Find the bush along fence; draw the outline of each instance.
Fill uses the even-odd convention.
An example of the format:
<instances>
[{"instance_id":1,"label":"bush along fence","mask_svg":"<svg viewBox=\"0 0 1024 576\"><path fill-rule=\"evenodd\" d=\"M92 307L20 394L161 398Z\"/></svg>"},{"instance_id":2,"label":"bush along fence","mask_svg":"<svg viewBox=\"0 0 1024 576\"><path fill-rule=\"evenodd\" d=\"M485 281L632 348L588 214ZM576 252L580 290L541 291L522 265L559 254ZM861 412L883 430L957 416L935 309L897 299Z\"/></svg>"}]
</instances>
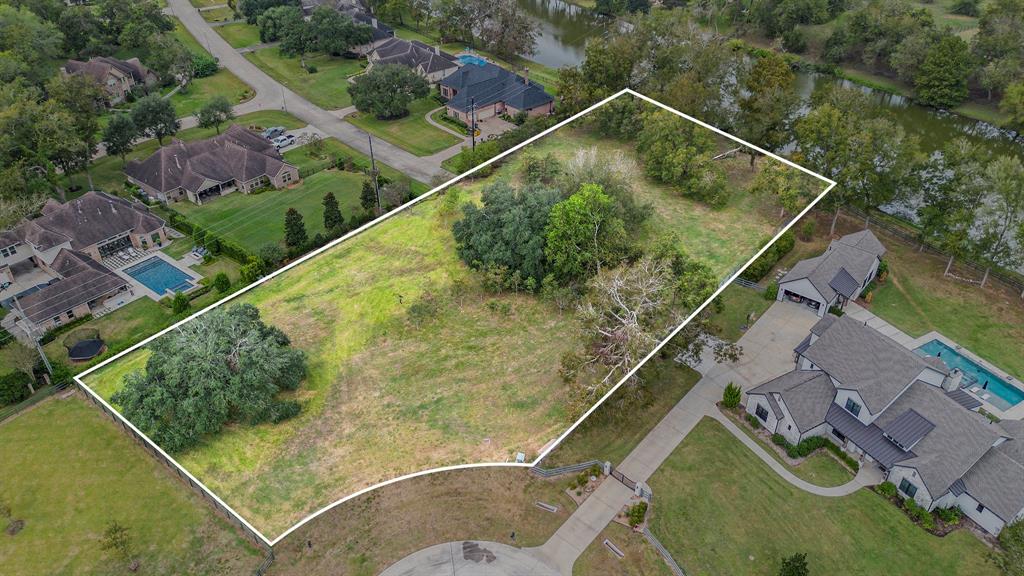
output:
<instances>
[{"instance_id":1,"label":"bush along fence","mask_svg":"<svg viewBox=\"0 0 1024 576\"><path fill-rule=\"evenodd\" d=\"M91 390L79 383L77 385L80 392L105 414L118 424L122 430L143 447L155 458L172 471L178 478L192 489L226 519L239 528L250 541L268 552L269 562L273 560L272 549L268 541L239 515L219 499L204 485L195 478L169 456L152 441L139 431Z\"/></svg>"},{"instance_id":2,"label":"bush along fence","mask_svg":"<svg viewBox=\"0 0 1024 576\"><path fill-rule=\"evenodd\" d=\"M869 214L853 207L843 207L840 212L849 218L858 219L866 223L866 227L883 232L922 252L949 259L952 255L943 251L932 243L921 239L919 231L914 224L887 213L875 211ZM959 257L955 263L959 267L968 269L978 276L980 280L964 278L959 279L975 284L981 284L987 281L995 281L1024 298L1024 275L997 266L976 262Z\"/></svg>"}]
</instances>

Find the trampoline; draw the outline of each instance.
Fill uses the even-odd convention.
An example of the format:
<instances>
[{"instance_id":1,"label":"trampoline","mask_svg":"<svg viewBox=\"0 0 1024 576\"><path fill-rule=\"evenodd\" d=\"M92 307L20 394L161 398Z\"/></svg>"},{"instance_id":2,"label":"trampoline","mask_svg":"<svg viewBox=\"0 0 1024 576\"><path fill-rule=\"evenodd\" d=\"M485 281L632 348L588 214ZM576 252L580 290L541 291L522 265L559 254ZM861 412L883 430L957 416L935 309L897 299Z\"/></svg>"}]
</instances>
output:
<instances>
[{"instance_id":1,"label":"trampoline","mask_svg":"<svg viewBox=\"0 0 1024 576\"><path fill-rule=\"evenodd\" d=\"M105 348L105 343L99 336L98 330L94 329L83 328L75 331L68 335L64 340L64 346L68 352L69 360L76 362L81 362L89 360L99 355Z\"/></svg>"}]
</instances>

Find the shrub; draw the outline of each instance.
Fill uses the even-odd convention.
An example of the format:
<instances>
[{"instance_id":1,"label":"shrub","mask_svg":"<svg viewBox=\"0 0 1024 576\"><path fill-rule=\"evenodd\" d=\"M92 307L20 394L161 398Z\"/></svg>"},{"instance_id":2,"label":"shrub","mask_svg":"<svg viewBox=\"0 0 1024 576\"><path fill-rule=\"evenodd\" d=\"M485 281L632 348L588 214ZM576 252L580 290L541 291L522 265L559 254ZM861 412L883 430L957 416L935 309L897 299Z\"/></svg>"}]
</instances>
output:
<instances>
[{"instance_id":1,"label":"shrub","mask_svg":"<svg viewBox=\"0 0 1024 576\"><path fill-rule=\"evenodd\" d=\"M216 255L220 254L222 250L222 243L219 237L218 237L212 233L207 233L205 245L211 254Z\"/></svg>"},{"instance_id":2,"label":"shrub","mask_svg":"<svg viewBox=\"0 0 1024 576\"><path fill-rule=\"evenodd\" d=\"M1007 575L1019 575L1024 564L1024 520L1018 520L1005 526L999 535L998 540L1003 552L992 554L992 561Z\"/></svg>"},{"instance_id":3,"label":"shrub","mask_svg":"<svg viewBox=\"0 0 1024 576\"><path fill-rule=\"evenodd\" d=\"M885 481L878 485L875 489L877 493L887 498L894 498L897 494L897 488L894 483L889 481Z\"/></svg>"},{"instance_id":4,"label":"shrub","mask_svg":"<svg viewBox=\"0 0 1024 576\"><path fill-rule=\"evenodd\" d=\"M204 52L202 53L192 53L192 65L195 78L202 78L214 75L218 70L218 62L210 55Z\"/></svg>"},{"instance_id":5,"label":"shrub","mask_svg":"<svg viewBox=\"0 0 1024 576\"><path fill-rule=\"evenodd\" d=\"M273 423L278 423L295 416L298 415L301 410L301 406L297 401L291 400L276 402L271 410L270 419Z\"/></svg>"},{"instance_id":6,"label":"shrub","mask_svg":"<svg viewBox=\"0 0 1024 576\"><path fill-rule=\"evenodd\" d=\"M797 54L800 54L806 51L807 47L807 41L803 32L797 28L793 28L783 33L782 44L784 49L789 52Z\"/></svg>"},{"instance_id":7,"label":"shrub","mask_svg":"<svg viewBox=\"0 0 1024 576\"><path fill-rule=\"evenodd\" d=\"M244 283L247 284L254 282L263 274L263 268L261 263L257 261L253 261L241 267L240 272L241 278Z\"/></svg>"},{"instance_id":8,"label":"shrub","mask_svg":"<svg viewBox=\"0 0 1024 576\"><path fill-rule=\"evenodd\" d=\"M227 291L230 287L230 280L225 272L219 272L215 277L213 281L213 286L219 293L223 293Z\"/></svg>"},{"instance_id":9,"label":"shrub","mask_svg":"<svg viewBox=\"0 0 1024 576\"><path fill-rule=\"evenodd\" d=\"M739 405L741 398L741 389L731 381L724 389L722 402L723 406L730 409L735 408Z\"/></svg>"},{"instance_id":10,"label":"shrub","mask_svg":"<svg viewBox=\"0 0 1024 576\"><path fill-rule=\"evenodd\" d=\"M833 315L839 317L843 316L845 313L843 309L836 306L830 306L827 312Z\"/></svg>"},{"instance_id":11,"label":"shrub","mask_svg":"<svg viewBox=\"0 0 1024 576\"><path fill-rule=\"evenodd\" d=\"M795 244L795 238L792 232L787 230L757 259L740 275L741 278L753 282L757 282L764 278L782 257L789 253L793 248Z\"/></svg>"},{"instance_id":12,"label":"shrub","mask_svg":"<svg viewBox=\"0 0 1024 576\"><path fill-rule=\"evenodd\" d=\"M745 417L748 423L756 430L761 428L761 424L759 420L753 415L748 413Z\"/></svg>"},{"instance_id":13,"label":"shrub","mask_svg":"<svg viewBox=\"0 0 1024 576\"><path fill-rule=\"evenodd\" d=\"M314 74L318 73L318 69L315 65L309 64L306 67L306 72L309 74Z\"/></svg>"},{"instance_id":14,"label":"shrub","mask_svg":"<svg viewBox=\"0 0 1024 576\"><path fill-rule=\"evenodd\" d=\"M814 236L816 232L816 221L812 219L804 221L800 228L800 238L806 241L810 241Z\"/></svg>"},{"instance_id":15,"label":"shrub","mask_svg":"<svg viewBox=\"0 0 1024 576\"><path fill-rule=\"evenodd\" d=\"M772 281L767 287L763 295L766 300L773 301L777 299L779 290L778 282Z\"/></svg>"},{"instance_id":16,"label":"shrub","mask_svg":"<svg viewBox=\"0 0 1024 576\"><path fill-rule=\"evenodd\" d=\"M56 339L57 336L68 332L89 321L93 318L91 314L87 314L72 321L50 329L39 340L40 345L44 345L49 343Z\"/></svg>"},{"instance_id":17,"label":"shrub","mask_svg":"<svg viewBox=\"0 0 1024 576\"><path fill-rule=\"evenodd\" d=\"M175 292L174 296L171 302L171 307L174 314L181 314L189 310L191 305L188 297L185 293L178 291L180 292Z\"/></svg>"},{"instance_id":18,"label":"shrub","mask_svg":"<svg viewBox=\"0 0 1024 576\"><path fill-rule=\"evenodd\" d=\"M28 386L30 379L25 373L18 371L14 371L6 374L0 375L0 406L4 406L18 403L26 399L30 396L30 391Z\"/></svg>"},{"instance_id":19,"label":"shrub","mask_svg":"<svg viewBox=\"0 0 1024 576\"><path fill-rule=\"evenodd\" d=\"M935 515L944 522L948 524L959 524L962 518L963 513L959 508L953 506L945 508L937 508L935 511Z\"/></svg>"},{"instance_id":20,"label":"shrub","mask_svg":"<svg viewBox=\"0 0 1024 576\"><path fill-rule=\"evenodd\" d=\"M826 448L841 460L854 471L858 471L860 467L860 462L831 441L828 441L825 445Z\"/></svg>"},{"instance_id":21,"label":"shrub","mask_svg":"<svg viewBox=\"0 0 1024 576\"><path fill-rule=\"evenodd\" d=\"M789 445L789 444L785 437L778 433L772 435L771 439L774 444L778 446L785 447Z\"/></svg>"},{"instance_id":22,"label":"shrub","mask_svg":"<svg viewBox=\"0 0 1024 576\"><path fill-rule=\"evenodd\" d=\"M645 501L641 501L629 508L627 514L630 526L634 528L642 524L645 518L648 507L648 503Z\"/></svg>"}]
</instances>

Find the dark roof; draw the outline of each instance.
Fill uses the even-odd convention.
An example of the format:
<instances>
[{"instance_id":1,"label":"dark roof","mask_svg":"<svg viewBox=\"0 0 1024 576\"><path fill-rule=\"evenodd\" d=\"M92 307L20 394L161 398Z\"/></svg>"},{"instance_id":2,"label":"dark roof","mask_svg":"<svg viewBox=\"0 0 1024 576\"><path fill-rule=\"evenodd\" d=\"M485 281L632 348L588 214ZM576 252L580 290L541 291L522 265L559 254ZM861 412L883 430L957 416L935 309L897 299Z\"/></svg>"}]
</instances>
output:
<instances>
[{"instance_id":1,"label":"dark roof","mask_svg":"<svg viewBox=\"0 0 1024 576\"><path fill-rule=\"evenodd\" d=\"M287 165L280 154L269 140L238 125L232 125L220 135L204 140L185 142L177 140L161 148L144 160L129 162L125 169L127 175L161 192L165 192L179 188L194 192L201 190L210 182L219 183L232 181L245 182L261 176L276 176Z\"/></svg>"},{"instance_id":2,"label":"dark roof","mask_svg":"<svg viewBox=\"0 0 1024 576\"><path fill-rule=\"evenodd\" d=\"M935 428L935 425L912 408L905 411L885 426L880 427L885 434L898 445L909 450Z\"/></svg>"},{"instance_id":3,"label":"dark roof","mask_svg":"<svg viewBox=\"0 0 1024 576\"><path fill-rule=\"evenodd\" d=\"M998 425L1008 439L988 451L964 476L960 482L964 490L995 513L1006 522L1011 522L1024 507L1024 421L1003 420Z\"/></svg>"},{"instance_id":4,"label":"dark roof","mask_svg":"<svg viewBox=\"0 0 1024 576\"><path fill-rule=\"evenodd\" d=\"M63 67L68 74L83 74L91 77L101 83L105 82L106 76L114 69L131 78L138 83L143 83L150 72L146 67L142 65L138 58L132 58L128 60L122 60L110 57L94 57L85 62L74 60L68 60Z\"/></svg>"},{"instance_id":5,"label":"dark roof","mask_svg":"<svg viewBox=\"0 0 1024 576\"><path fill-rule=\"evenodd\" d=\"M915 452L902 450L885 437L881 429L874 424L866 425L843 408L833 403L829 408L825 418L826 422L886 468L889 468L900 461L915 457Z\"/></svg>"},{"instance_id":6,"label":"dark roof","mask_svg":"<svg viewBox=\"0 0 1024 576\"><path fill-rule=\"evenodd\" d=\"M831 314L826 314L821 318L811 327L810 332L817 336L821 336L833 323L838 317Z\"/></svg>"},{"instance_id":7,"label":"dark roof","mask_svg":"<svg viewBox=\"0 0 1024 576\"><path fill-rule=\"evenodd\" d=\"M946 392L947 396L968 410L975 410L979 408L983 405L982 402L960 388Z\"/></svg>"},{"instance_id":8,"label":"dark roof","mask_svg":"<svg viewBox=\"0 0 1024 576\"><path fill-rule=\"evenodd\" d=\"M145 205L97 191L91 191L76 199L64 203L48 202L43 208L41 216L31 221L24 221L5 234L5 238L16 237L42 251L68 243L72 249L80 250L106 239L125 233L146 234L156 231L164 226L164 221L150 212Z\"/></svg>"},{"instance_id":9,"label":"dark roof","mask_svg":"<svg viewBox=\"0 0 1024 576\"><path fill-rule=\"evenodd\" d=\"M875 261L883 256L886 250L870 231L866 230L842 237L832 242L824 253L818 256L800 261L780 280L780 284L806 278L827 301L831 301L837 293L845 293L833 286L833 281L838 282L840 286L848 289L854 286L858 289L862 286L870 273ZM845 276L839 272L845 270Z\"/></svg>"},{"instance_id":10,"label":"dark roof","mask_svg":"<svg viewBox=\"0 0 1024 576\"><path fill-rule=\"evenodd\" d=\"M778 418L783 414L775 402L780 398L800 431L805 432L824 422L826 413L835 396L835 390L827 374L817 370L794 370L769 381L748 391L748 395L753 394L765 394Z\"/></svg>"},{"instance_id":11,"label":"dark roof","mask_svg":"<svg viewBox=\"0 0 1024 576\"><path fill-rule=\"evenodd\" d=\"M62 249L50 265L62 278L41 289L19 299L19 306L27 318L34 323L45 321L77 306L105 295L126 285L125 280L85 254L72 250Z\"/></svg>"},{"instance_id":12,"label":"dark roof","mask_svg":"<svg viewBox=\"0 0 1024 576\"><path fill-rule=\"evenodd\" d=\"M808 334L797 346L793 351L797 354L802 354L810 346L812 334Z\"/></svg>"},{"instance_id":13,"label":"dark roof","mask_svg":"<svg viewBox=\"0 0 1024 576\"><path fill-rule=\"evenodd\" d=\"M397 38L391 38L378 46L374 49L373 58L377 64L399 64L421 72L427 74L449 69L455 70L458 66L456 57L441 50L418 41L408 41Z\"/></svg>"},{"instance_id":14,"label":"dark roof","mask_svg":"<svg viewBox=\"0 0 1024 576\"><path fill-rule=\"evenodd\" d=\"M908 349L875 330L848 316L833 319L824 332L803 352L803 356L837 380L840 388L856 390L872 414L878 414L921 374L926 365L922 359Z\"/></svg>"},{"instance_id":15,"label":"dark roof","mask_svg":"<svg viewBox=\"0 0 1024 576\"><path fill-rule=\"evenodd\" d=\"M844 296L848 299L852 299L861 287L861 283L854 279L845 268L840 267L828 285L838 293Z\"/></svg>"},{"instance_id":16,"label":"dark roof","mask_svg":"<svg viewBox=\"0 0 1024 576\"><path fill-rule=\"evenodd\" d=\"M441 85L453 88L457 92L446 104L457 110L464 112L469 110L471 99L477 107L490 105L499 102L520 110L528 110L553 102L553 97L545 91L543 85L520 76L503 68L486 61L482 66L472 63L464 65L441 81Z\"/></svg>"}]
</instances>

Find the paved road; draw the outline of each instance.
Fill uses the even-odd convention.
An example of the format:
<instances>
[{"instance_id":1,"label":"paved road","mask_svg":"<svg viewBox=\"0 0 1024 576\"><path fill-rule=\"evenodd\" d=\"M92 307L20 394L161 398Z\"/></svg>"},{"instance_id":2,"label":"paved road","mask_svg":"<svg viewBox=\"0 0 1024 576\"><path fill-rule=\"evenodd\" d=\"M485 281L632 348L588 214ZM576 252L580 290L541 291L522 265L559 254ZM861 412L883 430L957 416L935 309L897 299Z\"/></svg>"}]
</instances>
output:
<instances>
[{"instance_id":1,"label":"paved road","mask_svg":"<svg viewBox=\"0 0 1024 576\"><path fill-rule=\"evenodd\" d=\"M704 376L652 430L616 468L633 481L645 483L703 417L710 417L719 422L785 480L798 488L822 497L841 497L882 481L881 474L874 466L863 466L855 478L846 484L834 487L820 487L798 478L717 409L716 404L728 382L734 382L745 390L793 369L792 350L807 333L818 317L804 309L782 302L773 305L739 341L745 354L737 363L715 364L712 352L706 353L697 369ZM633 492L617 481L609 480L602 483L566 521L545 544L536 548L521 549L520 553L536 558L541 564L564 576L571 576L574 562L633 497ZM441 573L430 571L429 552L437 546L413 554L401 561L405 572L384 571L385 576L434 576ZM515 572L488 572L511 576Z\"/></svg>"},{"instance_id":2,"label":"paved road","mask_svg":"<svg viewBox=\"0 0 1024 576\"><path fill-rule=\"evenodd\" d=\"M399 561L386 569L380 576L558 576L557 573L526 550L494 542L459 541L436 545L420 551Z\"/></svg>"},{"instance_id":3,"label":"paved road","mask_svg":"<svg viewBox=\"0 0 1024 576\"><path fill-rule=\"evenodd\" d=\"M259 110L274 109L284 110L365 154L369 154L369 145L366 133L330 112L319 107L279 83L240 54L218 35L188 0L168 0L169 11L178 18L189 32L216 57L221 65L228 69L250 86L256 94L254 98L236 108L236 113ZM419 181L429 183L435 175L451 176L440 167L441 161L458 153L458 149L444 151L436 155L420 158L380 139L374 139L373 146L376 159L381 161Z\"/></svg>"}]
</instances>

